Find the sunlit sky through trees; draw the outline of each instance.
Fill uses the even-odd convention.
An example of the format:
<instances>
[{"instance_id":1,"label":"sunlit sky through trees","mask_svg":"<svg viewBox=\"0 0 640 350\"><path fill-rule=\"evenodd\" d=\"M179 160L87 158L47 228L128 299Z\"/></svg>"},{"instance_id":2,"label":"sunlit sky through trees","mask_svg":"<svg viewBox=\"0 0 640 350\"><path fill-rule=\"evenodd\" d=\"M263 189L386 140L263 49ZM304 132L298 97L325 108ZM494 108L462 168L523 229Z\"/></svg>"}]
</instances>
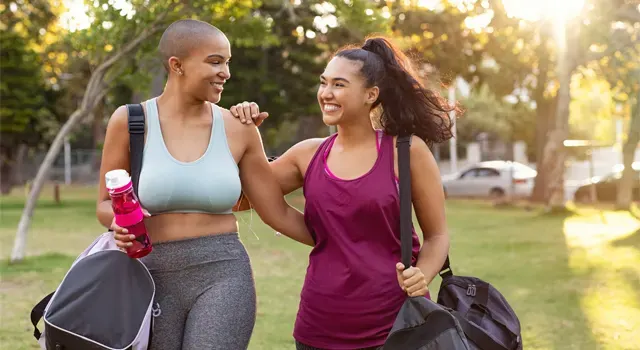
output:
<instances>
[{"instance_id":1,"label":"sunlit sky through trees","mask_svg":"<svg viewBox=\"0 0 640 350\"><path fill-rule=\"evenodd\" d=\"M524 20L535 21L547 16L552 16L561 20L575 16L578 14L584 5L584 0L538 0L534 1L528 0L502 0L508 15L519 18ZM83 0L64 0L64 4L68 10L61 18L61 25L73 31L87 28L91 23L91 19L87 16L85 8L86 6ZM132 16L133 9L130 3L126 0L111 0L109 2L113 7L122 11L122 15ZM481 18L470 17L466 24L472 29L479 29L485 26L489 23L490 18ZM418 5L434 10L437 10L445 0L418 0ZM488 2L484 0L447 0L451 3L463 10L469 5L478 1L482 1L484 6L488 7ZM329 15L324 21L335 22ZM316 25L322 26L327 24L316 22ZM332 5L324 8L329 10Z\"/></svg>"}]
</instances>

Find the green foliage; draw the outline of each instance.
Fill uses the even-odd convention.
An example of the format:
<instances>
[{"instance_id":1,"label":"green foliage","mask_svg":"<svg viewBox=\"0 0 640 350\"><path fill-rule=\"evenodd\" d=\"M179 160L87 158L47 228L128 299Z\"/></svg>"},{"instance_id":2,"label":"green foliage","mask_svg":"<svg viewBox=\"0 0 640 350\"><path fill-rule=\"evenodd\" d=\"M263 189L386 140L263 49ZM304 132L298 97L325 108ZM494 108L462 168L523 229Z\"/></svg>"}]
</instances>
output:
<instances>
[{"instance_id":1,"label":"green foliage","mask_svg":"<svg viewBox=\"0 0 640 350\"><path fill-rule=\"evenodd\" d=\"M472 141L480 133L488 133L496 136L504 142L524 141L529 145L533 144L535 136L535 112L531 107L524 103L511 103L499 97L489 89L488 85L484 85L474 90L469 97L461 101L466 110L464 117L459 124L458 129L458 137L463 141Z\"/></svg>"},{"instance_id":2,"label":"green foliage","mask_svg":"<svg viewBox=\"0 0 640 350\"><path fill-rule=\"evenodd\" d=\"M0 93L2 100L0 107L0 154L3 165L10 164L14 161L14 152L21 143L32 147L37 146L48 140L49 130L57 124L53 109L55 93L46 89L40 71L41 62L39 56L29 47L29 41L15 32L4 32L0 37L0 77Z\"/></svg>"},{"instance_id":3,"label":"green foliage","mask_svg":"<svg viewBox=\"0 0 640 350\"><path fill-rule=\"evenodd\" d=\"M379 9L372 7L372 2L361 0L353 1L347 4L343 1L305 1L296 5L286 2L271 0L263 2L262 6L254 10L254 15L264 19L276 41L263 43L257 46L232 48L232 77L224 94L222 104L227 107L243 101L254 101L271 114L269 120L262 128L268 150L285 148L297 140L294 125L302 118L311 118L319 122L312 125L322 128L316 97L319 76L334 51L343 45L362 42L366 34L374 32L387 33L386 21ZM371 16L366 15L366 10L370 10ZM313 131L309 135L316 136Z\"/></svg>"},{"instance_id":4,"label":"green foliage","mask_svg":"<svg viewBox=\"0 0 640 350\"><path fill-rule=\"evenodd\" d=\"M0 5L0 27L4 31L13 32L24 38L28 38L32 41L39 42L42 38L51 24L56 18L56 10L60 8L60 4L58 1L40 0L17 0L19 1L6 2Z\"/></svg>"},{"instance_id":5,"label":"green foliage","mask_svg":"<svg viewBox=\"0 0 640 350\"><path fill-rule=\"evenodd\" d=\"M612 145L615 139L614 117L614 93L607 82L592 71L587 69L579 69L579 74L574 75L572 83L572 94L570 122L570 139L579 139L594 140Z\"/></svg>"},{"instance_id":6,"label":"green foliage","mask_svg":"<svg viewBox=\"0 0 640 350\"><path fill-rule=\"evenodd\" d=\"M404 39L404 44L410 53L412 58L419 64L426 63L435 68L440 79L446 82L459 76L471 82L478 79L478 68L483 58L481 38L466 26L465 22L468 17L481 14L481 10L463 11L449 1L443 1L438 9L431 9L423 7L397 5L393 9L393 29L395 35Z\"/></svg>"}]
</instances>

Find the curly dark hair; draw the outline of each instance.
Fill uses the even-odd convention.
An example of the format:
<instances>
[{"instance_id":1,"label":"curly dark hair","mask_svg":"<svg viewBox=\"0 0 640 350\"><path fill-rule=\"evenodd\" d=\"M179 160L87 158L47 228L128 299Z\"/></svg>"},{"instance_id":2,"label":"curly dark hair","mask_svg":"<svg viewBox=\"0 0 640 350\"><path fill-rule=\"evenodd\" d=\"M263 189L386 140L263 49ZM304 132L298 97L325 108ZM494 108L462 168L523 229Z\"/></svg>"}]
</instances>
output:
<instances>
[{"instance_id":1,"label":"curly dark hair","mask_svg":"<svg viewBox=\"0 0 640 350\"><path fill-rule=\"evenodd\" d=\"M407 56L387 39L379 36L367 38L362 47L348 46L338 51L334 56L363 62L361 73L366 80L367 87L378 86L380 90L379 97L372 106L372 110L381 105L382 111L379 117L379 123L386 133L392 135L405 135L414 134L424 140L429 146L446 141L452 137L452 122L448 113L454 110L459 111L458 107L449 105L447 101L436 92L425 87L417 78L411 67L411 63Z\"/></svg>"}]
</instances>

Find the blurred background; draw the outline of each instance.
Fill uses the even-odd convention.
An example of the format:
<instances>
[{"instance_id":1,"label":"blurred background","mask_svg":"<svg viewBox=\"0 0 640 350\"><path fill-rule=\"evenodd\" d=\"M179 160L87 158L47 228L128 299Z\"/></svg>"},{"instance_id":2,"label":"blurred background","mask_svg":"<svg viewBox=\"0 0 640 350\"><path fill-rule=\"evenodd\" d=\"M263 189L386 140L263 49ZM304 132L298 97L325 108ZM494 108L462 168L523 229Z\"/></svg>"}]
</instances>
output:
<instances>
[{"instance_id":1,"label":"blurred background","mask_svg":"<svg viewBox=\"0 0 640 350\"><path fill-rule=\"evenodd\" d=\"M93 212L101 152L107 119L119 105L140 102L163 92L166 76L155 50L162 31L176 19L197 18L223 29L232 43L231 77L219 105L228 107L243 101L256 101L270 116L260 129L268 156L277 156L302 139L329 135L333 131L323 124L316 98L319 76L332 53L345 44L360 43L370 33L386 34L411 55L424 82L464 109L456 116L455 139L432 147L441 171L454 243L452 256L459 254L462 271L483 272L501 287L524 319L525 348L554 349L639 349L640 319L640 246L639 235L640 169L640 2L633 0L273 0L258 1L240 0L11 0L0 2L0 184L2 207L0 230L1 257L15 263L2 265L2 323L10 322L12 329L0 332L0 342L22 349L32 345L23 329L29 304L38 300L23 297L25 289L34 290L33 298L53 287L71 260L99 232ZM268 303L252 348L290 348L289 333L303 271L255 268L259 292ZM238 215L249 232L252 259L269 259L275 265L306 258L305 248L273 239L271 232L249 214ZM486 245L484 257L464 258L464 250ZM545 285L556 290L530 304ZM522 268L509 273L496 271L495 264ZM283 286L290 288L285 299L274 291ZM76 232L89 224L98 232ZM78 242L55 245L58 240L68 242L68 233ZM5 308L9 298L24 302ZM293 275L291 285L277 279ZM607 285L601 294L588 294ZM286 317L276 316L282 306ZM301 206L299 195L291 200ZM267 238L254 242L253 235Z\"/></svg>"},{"instance_id":2,"label":"blurred background","mask_svg":"<svg viewBox=\"0 0 640 350\"><path fill-rule=\"evenodd\" d=\"M233 44L232 78L226 88L221 105L227 107L246 100L256 102L272 116L261 129L268 155L276 156L301 139L328 135L331 131L322 124L315 96L318 77L334 50L346 44L359 43L369 32L389 35L410 53L425 81L453 101L458 101L465 110L457 126L457 137L450 143L433 147L443 174L452 174L484 160L516 161L538 171L527 193L536 201L551 201L557 193L556 204L571 199L580 185L615 174L626 163L640 160L634 153L638 143L638 103L640 14L636 0L600 0L528 1L524 0L314 1L289 0L243 1L44 1L20 0L1 4L2 48L2 129L1 154L2 194L33 180L48 149L64 123L72 123L62 130L62 143L54 145L56 155L47 174L47 180L67 184L96 182L100 160L100 151L108 116L121 104L138 102L161 93L166 76L155 50L160 33L175 19L191 17L207 21L225 30ZM630 200L622 197L620 207L627 207ZM626 180L622 192L633 191ZM615 200L615 193L604 196ZM490 177L478 172L475 177Z\"/></svg>"}]
</instances>

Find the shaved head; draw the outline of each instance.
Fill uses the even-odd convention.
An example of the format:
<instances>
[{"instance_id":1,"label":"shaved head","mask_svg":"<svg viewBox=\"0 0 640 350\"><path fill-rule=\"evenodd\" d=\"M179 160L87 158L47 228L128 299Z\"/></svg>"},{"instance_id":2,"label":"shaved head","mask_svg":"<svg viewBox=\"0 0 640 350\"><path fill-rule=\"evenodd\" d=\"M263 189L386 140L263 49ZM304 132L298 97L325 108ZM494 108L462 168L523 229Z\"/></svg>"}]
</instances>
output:
<instances>
[{"instance_id":1,"label":"shaved head","mask_svg":"<svg viewBox=\"0 0 640 350\"><path fill-rule=\"evenodd\" d=\"M162 58L164 67L168 71L170 70L168 61L172 57L184 58L189 55L191 51L205 39L213 36L224 35L222 31L210 24L202 21L189 19L179 20L171 24L164 32L160 40L159 47L159 51Z\"/></svg>"}]
</instances>

